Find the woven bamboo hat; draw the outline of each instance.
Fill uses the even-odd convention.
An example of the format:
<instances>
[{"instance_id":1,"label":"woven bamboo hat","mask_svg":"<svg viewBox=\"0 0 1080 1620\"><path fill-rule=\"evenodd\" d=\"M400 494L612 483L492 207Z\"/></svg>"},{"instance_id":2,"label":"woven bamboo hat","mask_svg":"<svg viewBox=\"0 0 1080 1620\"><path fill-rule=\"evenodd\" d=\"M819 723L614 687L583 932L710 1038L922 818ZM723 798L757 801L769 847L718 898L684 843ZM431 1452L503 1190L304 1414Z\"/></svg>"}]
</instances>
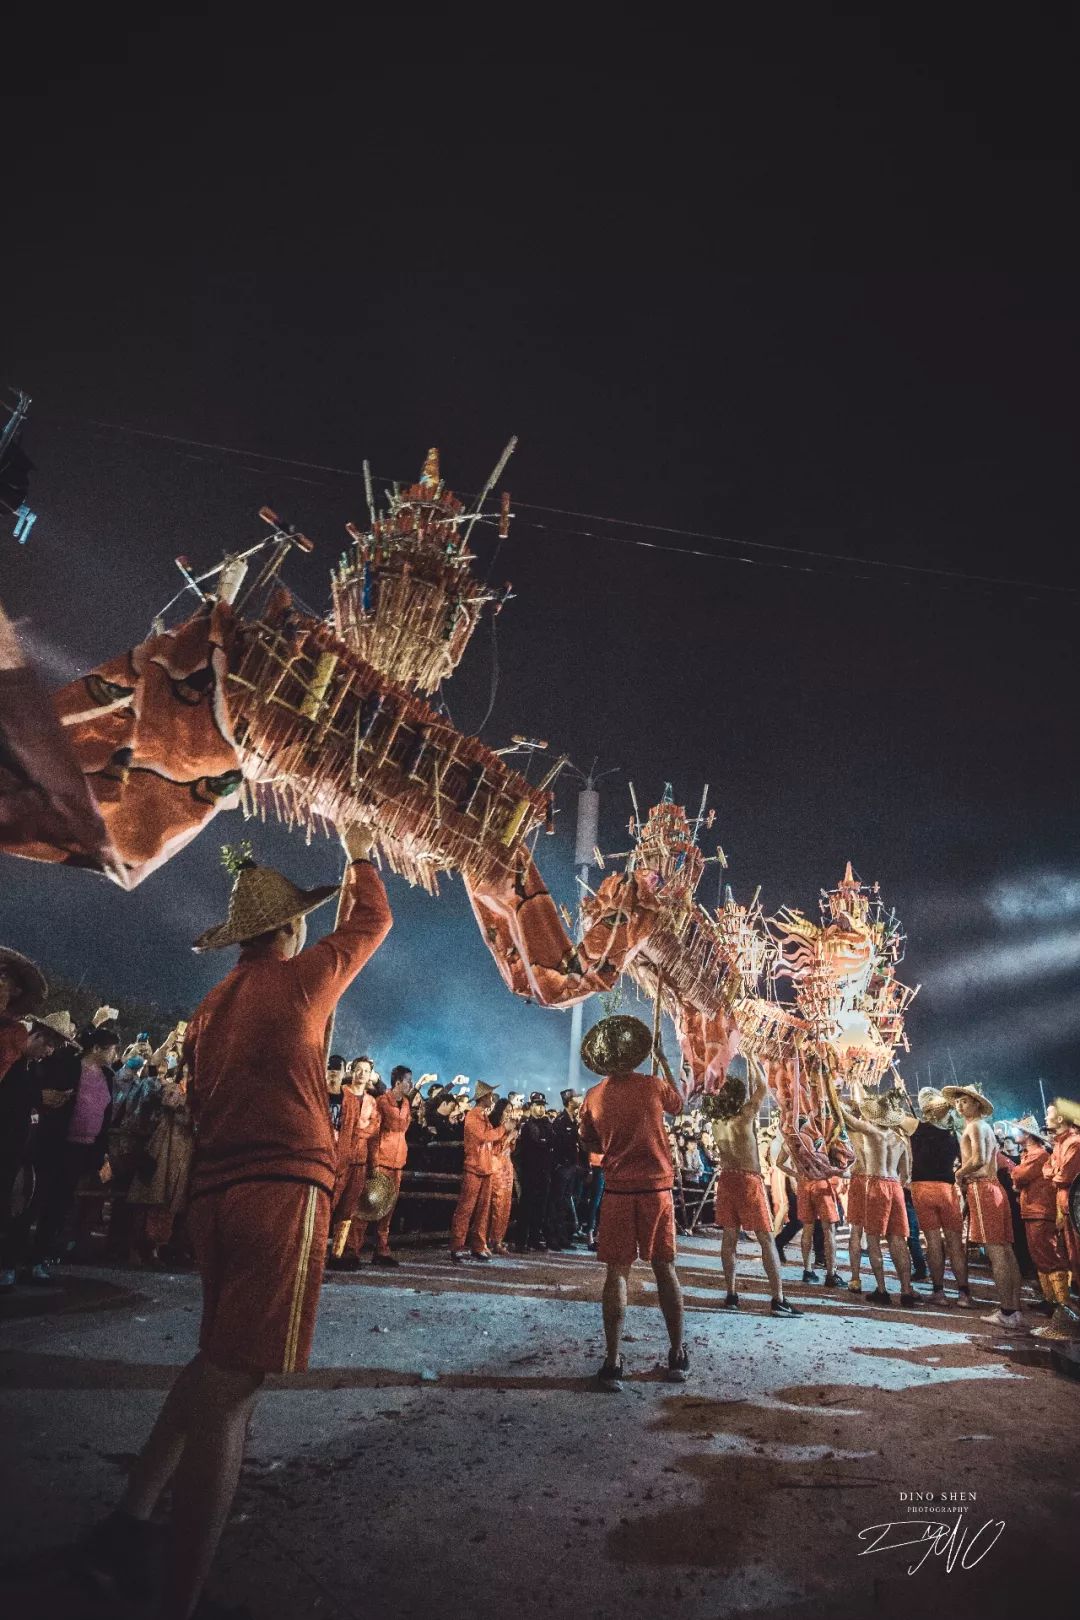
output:
<instances>
[{"instance_id":1,"label":"woven bamboo hat","mask_svg":"<svg viewBox=\"0 0 1080 1620\"><path fill-rule=\"evenodd\" d=\"M938 1088L930 1086L920 1087L917 1096L917 1106L920 1113L928 1104L932 1105L947 1102Z\"/></svg>"},{"instance_id":2,"label":"woven bamboo hat","mask_svg":"<svg viewBox=\"0 0 1080 1620\"><path fill-rule=\"evenodd\" d=\"M1051 1139L1044 1128L1032 1114L1020 1118L1016 1125L1016 1129L1019 1134L1034 1138L1047 1148L1051 1146Z\"/></svg>"},{"instance_id":3,"label":"woven bamboo hat","mask_svg":"<svg viewBox=\"0 0 1080 1620\"><path fill-rule=\"evenodd\" d=\"M475 1099L477 1103L483 1102L497 1094L497 1088L486 1082L477 1081L475 1091Z\"/></svg>"},{"instance_id":4,"label":"woven bamboo hat","mask_svg":"<svg viewBox=\"0 0 1080 1620\"><path fill-rule=\"evenodd\" d=\"M238 870L230 898L227 921L208 929L197 939L192 948L199 952L240 944L277 929L321 906L339 891L340 884L323 885L310 890L302 890L277 871L248 861Z\"/></svg>"},{"instance_id":5,"label":"woven bamboo hat","mask_svg":"<svg viewBox=\"0 0 1080 1620\"><path fill-rule=\"evenodd\" d=\"M0 947L0 967L4 967L16 984L6 1009L6 1016L16 1018L36 1013L48 995L48 985L38 967L28 958L13 949Z\"/></svg>"},{"instance_id":6,"label":"woven bamboo hat","mask_svg":"<svg viewBox=\"0 0 1080 1620\"><path fill-rule=\"evenodd\" d=\"M77 1043L78 1033L69 1011L60 1011L45 1015L40 1021L68 1042Z\"/></svg>"},{"instance_id":7,"label":"woven bamboo hat","mask_svg":"<svg viewBox=\"0 0 1080 1620\"><path fill-rule=\"evenodd\" d=\"M954 1085L942 1087L942 1097L953 1106L960 1096L969 1097L979 1104L981 1118L989 1117L993 1112L993 1103L977 1087L970 1085Z\"/></svg>"},{"instance_id":8,"label":"woven bamboo hat","mask_svg":"<svg viewBox=\"0 0 1080 1620\"><path fill-rule=\"evenodd\" d=\"M393 1208L397 1192L397 1187L394 1178L384 1170L376 1169L367 1179L358 1201L355 1219L367 1222L381 1220Z\"/></svg>"},{"instance_id":9,"label":"woven bamboo hat","mask_svg":"<svg viewBox=\"0 0 1080 1620\"><path fill-rule=\"evenodd\" d=\"M616 1073L629 1073L636 1069L648 1055L652 1046L652 1035L644 1023L633 1016L616 1015L604 1019L592 1028L584 1038L581 1049L581 1059L592 1072L604 1076Z\"/></svg>"},{"instance_id":10,"label":"woven bamboo hat","mask_svg":"<svg viewBox=\"0 0 1080 1620\"><path fill-rule=\"evenodd\" d=\"M1055 1309L1049 1323L1033 1331L1033 1336L1041 1339L1060 1342L1077 1342L1080 1338L1080 1316L1070 1305L1058 1305Z\"/></svg>"}]
</instances>

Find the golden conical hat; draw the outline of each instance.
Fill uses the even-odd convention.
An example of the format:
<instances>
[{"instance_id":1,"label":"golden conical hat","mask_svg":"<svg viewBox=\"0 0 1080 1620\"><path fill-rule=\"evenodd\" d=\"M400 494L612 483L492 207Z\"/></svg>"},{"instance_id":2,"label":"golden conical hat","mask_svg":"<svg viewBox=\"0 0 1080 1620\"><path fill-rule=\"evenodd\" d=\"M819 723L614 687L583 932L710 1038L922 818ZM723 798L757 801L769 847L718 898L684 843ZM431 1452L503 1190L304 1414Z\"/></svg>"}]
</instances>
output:
<instances>
[{"instance_id":1,"label":"golden conical hat","mask_svg":"<svg viewBox=\"0 0 1080 1620\"><path fill-rule=\"evenodd\" d=\"M305 891L271 868L248 865L238 873L230 899L227 921L205 931L194 943L193 950L202 951L240 944L277 929L317 908L339 891L339 884L324 885Z\"/></svg>"},{"instance_id":2,"label":"golden conical hat","mask_svg":"<svg viewBox=\"0 0 1080 1620\"><path fill-rule=\"evenodd\" d=\"M1050 1322L1035 1331L1033 1336L1043 1339L1061 1342L1077 1342L1080 1338L1080 1315L1069 1306L1057 1305Z\"/></svg>"},{"instance_id":3,"label":"golden conical hat","mask_svg":"<svg viewBox=\"0 0 1080 1620\"><path fill-rule=\"evenodd\" d=\"M632 1072L644 1061L652 1048L652 1036L646 1025L634 1016L616 1015L604 1019L590 1030L584 1038L581 1049L581 1059L591 1071L602 1076Z\"/></svg>"},{"instance_id":4,"label":"golden conical hat","mask_svg":"<svg viewBox=\"0 0 1080 1620\"><path fill-rule=\"evenodd\" d=\"M367 1222L379 1221L393 1209L397 1194L397 1185L394 1178L384 1170L376 1169L367 1179L358 1202L355 1219Z\"/></svg>"}]
</instances>

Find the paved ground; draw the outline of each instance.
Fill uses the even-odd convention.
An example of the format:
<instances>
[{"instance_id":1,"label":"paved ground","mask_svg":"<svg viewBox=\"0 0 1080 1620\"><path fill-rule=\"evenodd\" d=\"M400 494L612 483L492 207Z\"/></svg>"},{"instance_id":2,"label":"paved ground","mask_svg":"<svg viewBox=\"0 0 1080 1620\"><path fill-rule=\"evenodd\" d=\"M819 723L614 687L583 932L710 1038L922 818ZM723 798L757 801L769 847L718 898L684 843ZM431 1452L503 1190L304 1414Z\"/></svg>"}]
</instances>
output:
<instances>
[{"instance_id":1,"label":"paved ground","mask_svg":"<svg viewBox=\"0 0 1080 1620\"><path fill-rule=\"evenodd\" d=\"M1004 1338L970 1312L881 1310L793 1283L790 1293L810 1311L799 1323L771 1320L759 1265L746 1252L743 1312L723 1313L717 1241L702 1236L683 1244L680 1266L687 1295L693 1382L671 1387L656 1370L663 1342L648 1271L638 1267L625 1353L631 1378L622 1397L595 1391L589 1377L601 1360L597 1262L584 1254L453 1269L441 1253L418 1253L397 1272L331 1278L324 1292L312 1371L266 1392L255 1420L249 1461L213 1585L222 1598L247 1601L264 1620L573 1616L574 1620L813 1616L911 1615L913 1604L946 1603L953 1616L1011 1614L1021 1594L1047 1597L1076 1537L1080 1486L1073 1464L1080 1386L1054 1373L1039 1341ZM87 1603L66 1584L56 1551L116 1497L128 1455L140 1445L172 1376L193 1351L199 1296L194 1277L76 1269L56 1291L21 1292L0 1307L0 1407L6 1462L0 1496L1 1611L17 1620L79 1620L139 1612ZM934 1520L958 1527L951 1573L943 1544L909 1575L927 1551L890 1545L923 1534L901 1492L972 1492L962 1514L934 1507ZM889 1522L898 1526L875 1553L860 1531Z\"/></svg>"}]
</instances>

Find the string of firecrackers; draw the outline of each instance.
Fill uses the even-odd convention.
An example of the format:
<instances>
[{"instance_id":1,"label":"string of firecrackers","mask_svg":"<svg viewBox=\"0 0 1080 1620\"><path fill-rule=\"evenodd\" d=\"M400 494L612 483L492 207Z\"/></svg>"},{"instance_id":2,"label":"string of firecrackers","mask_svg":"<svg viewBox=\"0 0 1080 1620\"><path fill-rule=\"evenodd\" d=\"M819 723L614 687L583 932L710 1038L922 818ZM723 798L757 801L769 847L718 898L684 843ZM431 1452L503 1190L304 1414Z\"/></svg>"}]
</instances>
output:
<instances>
[{"instance_id":1,"label":"string of firecrackers","mask_svg":"<svg viewBox=\"0 0 1080 1620\"><path fill-rule=\"evenodd\" d=\"M459 870L477 884L513 874L519 850L533 831L553 827L552 783L563 762L559 760L539 783L532 784L476 739L463 736L420 698L391 681L316 619L289 612L280 601L275 616L238 626L239 657L232 660L228 680L235 735L245 774L244 807L249 814L271 811L288 825L310 831L323 823L361 820L371 825L389 868L435 895L439 871Z\"/></svg>"}]
</instances>

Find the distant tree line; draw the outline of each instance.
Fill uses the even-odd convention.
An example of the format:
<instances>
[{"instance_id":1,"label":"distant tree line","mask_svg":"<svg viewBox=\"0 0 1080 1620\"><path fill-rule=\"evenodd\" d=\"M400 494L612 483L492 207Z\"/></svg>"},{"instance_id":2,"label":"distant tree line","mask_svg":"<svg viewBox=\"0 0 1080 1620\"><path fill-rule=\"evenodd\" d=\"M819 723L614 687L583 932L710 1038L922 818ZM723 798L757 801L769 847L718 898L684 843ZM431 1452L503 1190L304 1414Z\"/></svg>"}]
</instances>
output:
<instances>
[{"instance_id":1,"label":"distant tree line","mask_svg":"<svg viewBox=\"0 0 1080 1620\"><path fill-rule=\"evenodd\" d=\"M156 1001L122 996L103 990L83 977L76 982L50 972L50 987L44 1012L67 1010L78 1028L90 1023L96 1010L104 1004L118 1009L116 1022L126 1043L134 1039L139 1032L146 1031L155 1047L161 1044L177 1022L189 1016L185 1008L164 1006Z\"/></svg>"}]
</instances>

